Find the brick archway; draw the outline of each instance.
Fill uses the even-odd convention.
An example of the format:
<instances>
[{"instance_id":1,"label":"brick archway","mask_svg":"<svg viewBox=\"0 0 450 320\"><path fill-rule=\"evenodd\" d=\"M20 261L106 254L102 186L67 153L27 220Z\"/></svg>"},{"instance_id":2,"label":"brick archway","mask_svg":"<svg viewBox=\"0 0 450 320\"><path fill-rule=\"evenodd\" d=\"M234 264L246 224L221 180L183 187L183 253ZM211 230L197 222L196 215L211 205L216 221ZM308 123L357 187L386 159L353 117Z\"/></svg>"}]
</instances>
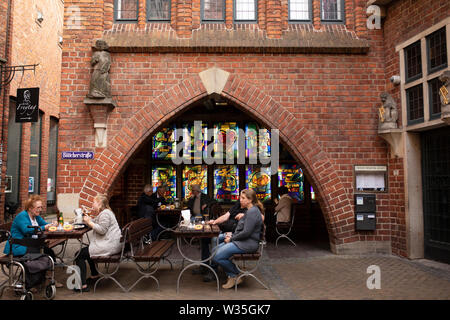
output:
<instances>
[{"instance_id":1,"label":"brick archway","mask_svg":"<svg viewBox=\"0 0 450 320\"><path fill-rule=\"evenodd\" d=\"M349 224L348 219L353 217L352 207L343 185L331 161L316 140L315 136L301 125L292 113L246 79L236 75L230 74L220 94L224 97L235 102L242 109L256 118L270 128L279 128L280 139L290 150L295 159L304 165L306 173L317 191L319 201L327 226L331 247L333 251L336 245L344 243L344 239L354 241L344 229ZM151 101L131 118L118 134L112 138L107 147L97 158L84 184L79 196L80 205L90 206L96 194L108 192L116 179L126 167L127 162L141 144L159 127L179 112L196 101L208 95L208 92L199 76L194 76L181 82Z\"/></svg>"}]
</instances>

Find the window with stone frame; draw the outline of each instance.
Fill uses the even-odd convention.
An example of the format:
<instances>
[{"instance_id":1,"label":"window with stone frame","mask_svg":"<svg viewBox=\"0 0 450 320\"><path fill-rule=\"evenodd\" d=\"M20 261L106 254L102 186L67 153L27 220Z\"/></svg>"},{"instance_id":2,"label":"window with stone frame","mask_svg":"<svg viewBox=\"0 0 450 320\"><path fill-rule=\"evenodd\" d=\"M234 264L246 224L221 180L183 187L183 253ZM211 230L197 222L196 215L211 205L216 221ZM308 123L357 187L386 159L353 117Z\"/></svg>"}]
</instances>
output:
<instances>
[{"instance_id":1,"label":"window with stone frame","mask_svg":"<svg viewBox=\"0 0 450 320\"><path fill-rule=\"evenodd\" d=\"M329 21L330 22L343 22L344 20L344 0L321 0L321 20L325 22Z\"/></svg>"},{"instance_id":2,"label":"window with stone frame","mask_svg":"<svg viewBox=\"0 0 450 320\"><path fill-rule=\"evenodd\" d=\"M312 11L311 13L312 4L311 0L289 0L288 4L289 16L289 21L293 22L300 21L311 21Z\"/></svg>"},{"instance_id":3,"label":"window with stone frame","mask_svg":"<svg viewBox=\"0 0 450 320\"><path fill-rule=\"evenodd\" d=\"M405 82L410 82L422 77L421 49L420 41L417 41L404 49L405 55Z\"/></svg>"},{"instance_id":4,"label":"window with stone frame","mask_svg":"<svg viewBox=\"0 0 450 320\"><path fill-rule=\"evenodd\" d=\"M138 20L138 15L139 1L137 0L115 0L114 5L115 20L118 21L132 22Z\"/></svg>"},{"instance_id":5,"label":"window with stone frame","mask_svg":"<svg viewBox=\"0 0 450 320\"><path fill-rule=\"evenodd\" d=\"M150 21L170 21L171 4L171 0L147 0L147 20Z\"/></svg>"},{"instance_id":6,"label":"window with stone frame","mask_svg":"<svg viewBox=\"0 0 450 320\"><path fill-rule=\"evenodd\" d=\"M407 110L408 124L412 124L414 123L423 121L424 116L423 93L423 88L422 83L418 85L410 88L406 90L407 104Z\"/></svg>"},{"instance_id":7,"label":"window with stone frame","mask_svg":"<svg viewBox=\"0 0 450 320\"><path fill-rule=\"evenodd\" d=\"M238 22L243 21L247 22L250 21L256 21L257 19L257 0L235 0L234 3L234 20Z\"/></svg>"},{"instance_id":8,"label":"window with stone frame","mask_svg":"<svg viewBox=\"0 0 450 320\"><path fill-rule=\"evenodd\" d=\"M429 28L400 44L396 48L400 55L402 79L402 94L404 121L405 126L415 127L417 126L421 127L438 124L441 117L441 104L439 91L443 84L438 80L442 72L448 68L448 63L449 49L446 43L449 26L449 18Z\"/></svg>"},{"instance_id":9,"label":"window with stone frame","mask_svg":"<svg viewBox=\"0 0 450 320\"><path fill-rule=\"evenodd\" d=\"M202 21L224 21L225 19L225 0L203 0L201 1L202 5Z\"/></svg>"}]
</instances>

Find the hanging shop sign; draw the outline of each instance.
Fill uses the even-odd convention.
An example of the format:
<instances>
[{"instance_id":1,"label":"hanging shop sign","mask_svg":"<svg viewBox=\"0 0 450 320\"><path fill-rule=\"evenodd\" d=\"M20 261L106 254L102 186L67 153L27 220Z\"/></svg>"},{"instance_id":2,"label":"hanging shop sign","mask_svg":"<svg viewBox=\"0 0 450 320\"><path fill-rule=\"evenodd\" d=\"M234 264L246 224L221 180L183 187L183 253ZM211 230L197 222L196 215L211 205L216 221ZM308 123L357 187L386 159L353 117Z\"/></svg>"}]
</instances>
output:
<instances>
[{"instance_id":1,"label":"hanging shop sign","mask_svg":"<svg viewBox=\"0 0 450 320\"><path fill-rule=\"evenodd\" d=\"M39 110L39 88L21 88L17 90L16 116L16 122L38 122Z\"/></svg>"}]
</instances>

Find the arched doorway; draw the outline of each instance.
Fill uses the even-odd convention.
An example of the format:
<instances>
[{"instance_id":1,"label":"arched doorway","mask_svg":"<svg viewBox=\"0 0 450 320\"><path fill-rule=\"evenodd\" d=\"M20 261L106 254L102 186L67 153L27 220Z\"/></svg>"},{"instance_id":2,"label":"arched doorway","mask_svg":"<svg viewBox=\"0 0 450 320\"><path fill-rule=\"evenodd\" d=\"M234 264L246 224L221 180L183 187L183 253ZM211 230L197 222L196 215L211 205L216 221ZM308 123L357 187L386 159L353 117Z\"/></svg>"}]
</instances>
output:
<instances>
[{"instance_id":1,"label":"arched doorway","mask_svg":"<svg viewBox=\"0 0 450 320\"><path fill-rule=\"evenodd\" d=\"M200 74L181 81L170 89L146 102L145 106L127 120L119 133L109 139L107 147L97 155L86 178L79 194L77 193L78 205L90 206L96 194L101 193L112 193L113 188L128 166L134 155L159 128L171 121L174 116L212 93L216 93L234 103L242 111L248 114L268 128L278 128L281 140L286 148L296 160L303 165L314 188L327 228L331 250L337 253L341 247L351 242L358 241L349 230L352 226L353 209L350 196L332 161L319 143L318 137L303 125L301 119L289 109L276 101L270 96L246 79L234 74L228 74L224 79L220 79L220 74L223 70L212 68L203 72L211 72L211 78L216 85L211 88Z\"/></svg>"},{"instance_id":2,"label":"arched doorway","mask_svg":"<svg viewBox=\"0 0 450 320\"><path fill-rule=\"evenodd\" d=\"M290 195L294 200L296 210L294 227L290 237L297 242L313 242L329 243L327 228L318 200L317 192L314 188L304 165L296 160L282 140L277 148L273 147L270 130L238 104L217 94L211 94L191 104L154 130L132 155L122 173L111 186L111 205L122 225L128 222L135 212L135 207L145 185L150 184L155 188L162 183L168 187L166 195L169 200L177 198L187 201L190 196L190 184L200 184L204 193L219 202L225 213L237 200L240 189L253 188L266 209L267 240L273 242L277 236L275 232L274 200L278 195L278 188L282 186L288 187ZM275 169L258 157L251 159L252 152L275 157L276 150L277 163ZM219 156L217 143L223 141L225 145ZM187 141L183 148L176 149L177 141ZM208 128L213 133L213 137L207 137ZM226 158L228 152L232 154L232 161ZM212 146L212 152L208 155L208 145ZM174 161L177 156L184 161Z\"/></svg>"}]
</instances>

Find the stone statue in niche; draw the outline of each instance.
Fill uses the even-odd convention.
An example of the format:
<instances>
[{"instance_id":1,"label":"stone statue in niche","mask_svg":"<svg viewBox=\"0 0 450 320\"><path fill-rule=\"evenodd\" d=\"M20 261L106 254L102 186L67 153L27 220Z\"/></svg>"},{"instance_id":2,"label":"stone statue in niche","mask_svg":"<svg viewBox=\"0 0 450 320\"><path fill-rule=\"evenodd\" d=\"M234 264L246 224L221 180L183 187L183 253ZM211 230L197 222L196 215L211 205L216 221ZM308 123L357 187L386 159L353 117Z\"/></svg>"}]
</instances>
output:
<instances>
[{"instance_id":1,"label":"stone statue in niche","mask_svg":"<svg viewBox=\"0 0 450 320\"><path fill-rule=\"evenodd\" d=\"M398 115L397 107L395 102L391 95L386 92L384 92L379 96L383 104L379 109L379 130L392 129L397 129L397 125Z\"/></svg>"},{"instance_id":2,"label":"stone statue in niche","mask_svg":"<svg viewBox=\"0 0 450 320\"><path fill-rule=\"evenodd\" d=\"M111 98L111 84L110 77L109 73L111 64L111 57L109 52L109 47L105 40L97 40L95 47L96 50L93 55L91 60L91 64L94 68L91 77L89 92L86 98L96 99L100 99Z\"/></svg>"}]
</instances>

